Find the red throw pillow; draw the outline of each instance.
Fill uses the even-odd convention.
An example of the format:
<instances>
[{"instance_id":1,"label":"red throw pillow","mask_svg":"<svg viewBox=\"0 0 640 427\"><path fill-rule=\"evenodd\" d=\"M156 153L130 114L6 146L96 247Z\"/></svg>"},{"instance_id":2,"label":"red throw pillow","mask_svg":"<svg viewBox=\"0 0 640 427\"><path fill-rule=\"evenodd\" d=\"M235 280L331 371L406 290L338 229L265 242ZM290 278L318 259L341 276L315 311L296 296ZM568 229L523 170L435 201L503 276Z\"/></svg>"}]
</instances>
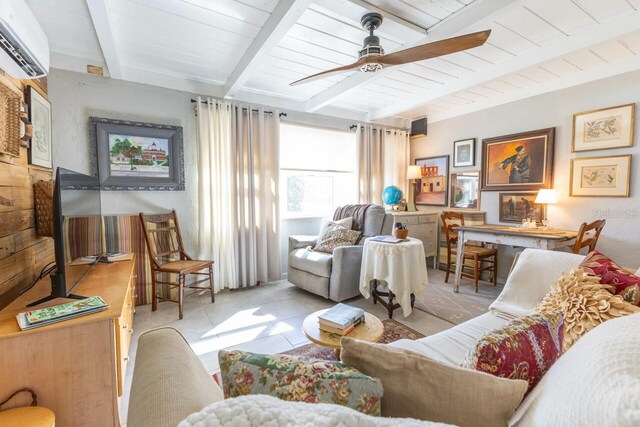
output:
<instances>
[{"instance_id":1,"label":"red throw pillow","mask_svg":"<svg viewBox=\"0 0 640 427\"><path fill-rule=\"evenodd\" d=\"M474 349L468 354L465 366L472 369L505 378L526 380L529 384L527 393L531 391L551 366L562 354L564 331L562 314L554 313L550 315L537 314L516 319L509 322L501 328L489 332L479 339Z\"/></svg>"},{"instance_id":2,"label":"red throw pillow","mask_svg":"<svg viewBox=\"0 0 640 427\"><path fill-rule=\"evenodd\" d=\"M600 277L600 283L615 287L614 294L620 295L628 302L640 306L640 277L626 271L612 260L606 256L597 251L591 251L579 266L588 274Z\"/></svg>"}]
</instances>

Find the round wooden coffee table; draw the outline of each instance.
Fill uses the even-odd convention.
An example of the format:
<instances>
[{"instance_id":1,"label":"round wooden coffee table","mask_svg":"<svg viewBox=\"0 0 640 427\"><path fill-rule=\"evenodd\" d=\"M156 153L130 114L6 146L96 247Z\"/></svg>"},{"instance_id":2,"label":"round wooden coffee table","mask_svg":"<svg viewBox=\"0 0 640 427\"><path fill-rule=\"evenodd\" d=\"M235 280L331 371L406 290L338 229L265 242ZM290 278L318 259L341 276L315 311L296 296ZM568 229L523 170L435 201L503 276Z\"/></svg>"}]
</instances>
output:
<instances>
[{"instance_id":1,"label":"round wooden coffee table","mask_svg":"<svg viewBox=\"0 0 640 427\"><path fill-rule=\"evenodd\" d=\"M306 317L303 323L303 330L307 338L318 345L334 349L338 359L340 359L341 344L340 343L341 336L337 334L327 332L319 329L318 316L326 312L329 309L324 309L313 313ZM357 326L347 335L348 337L372 342L376 342L382 337L384 330L383 324L377 317L370 313L365 312L365 322Z\"/></svg>"}]
</instances>

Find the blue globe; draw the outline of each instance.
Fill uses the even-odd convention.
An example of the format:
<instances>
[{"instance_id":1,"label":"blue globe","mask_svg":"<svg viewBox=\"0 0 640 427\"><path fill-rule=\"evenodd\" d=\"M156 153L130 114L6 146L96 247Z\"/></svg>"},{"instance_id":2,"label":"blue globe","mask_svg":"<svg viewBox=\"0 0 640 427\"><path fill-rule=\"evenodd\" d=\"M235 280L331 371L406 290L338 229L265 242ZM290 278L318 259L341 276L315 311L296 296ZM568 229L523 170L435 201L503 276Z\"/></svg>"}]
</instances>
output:
<instances>
[{"instance_id":1,"label":"blue globe","mask_svg":"<svg viewBox=\"0 0 640 427\"><path fill-rule=\"evenodd\" d=\"M403 195L402 191L399 187L395 186L388 186L383 190L382 195L383 202L388 205L395 205L399 204L402 200Z\"/></svg>"}]
</instances>

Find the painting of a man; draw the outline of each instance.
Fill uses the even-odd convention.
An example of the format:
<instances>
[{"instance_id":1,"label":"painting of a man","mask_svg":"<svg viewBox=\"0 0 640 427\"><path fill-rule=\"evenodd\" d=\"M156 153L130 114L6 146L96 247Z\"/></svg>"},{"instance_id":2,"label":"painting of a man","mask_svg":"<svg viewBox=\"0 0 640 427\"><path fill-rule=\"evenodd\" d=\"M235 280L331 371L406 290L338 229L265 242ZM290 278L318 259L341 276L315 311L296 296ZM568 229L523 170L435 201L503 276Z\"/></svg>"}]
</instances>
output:
<instances>
[{"instance_id":1,"label":"painting of a man","mask_svg":"<svg viewBox=\"0 0 640 427\"><path fill-rule=\"evenodd\" d=\"M482 190L503 190L516 191L527 190L531 191L549 187L552 181L553 153L553 141L555 133L553 128L499 137L483 139L483 155ZM515 202L520 204L520 197Z\"/></svg>"},{"instance_id":2,"label":"painting of a man","mask_svg":"<svg viewBox=\"0 0 640 427\"><path fill-rule=\"evenodd\" d=\"M530 175L529 171L530 169L530 158L523 145L520 145L515 149L516 153L502 161L501 165L502 169L507 169L509 166L509 183L528 183Z\"/></svg>"}]
</instances>

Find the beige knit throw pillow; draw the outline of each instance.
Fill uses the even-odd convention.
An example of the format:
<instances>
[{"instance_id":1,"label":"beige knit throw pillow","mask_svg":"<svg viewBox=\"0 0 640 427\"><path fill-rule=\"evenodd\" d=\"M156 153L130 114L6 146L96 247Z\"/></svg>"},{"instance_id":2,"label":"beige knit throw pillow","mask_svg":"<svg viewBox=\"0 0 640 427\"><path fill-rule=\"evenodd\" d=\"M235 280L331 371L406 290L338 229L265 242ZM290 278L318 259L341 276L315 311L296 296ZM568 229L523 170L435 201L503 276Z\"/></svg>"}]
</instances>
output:
<instances>
[{"instance_id":1,"label":"beige knit throw pillow","mask_svg":"<svg viewBox=\"0 0 640 427\"><path fill-rule=\"evenodd\" d=\"M536 307L537 312L548 315L555 312L561 312L564 318L564 336L563 351L565 352L581 337L589 331L605 321L614 318L640 312L640 308L627 302L620 295L614 295L608 291L608 286L599 283L600 277L590 276L581 269L576 269L564 274L552 287L551 290Z\"/></svg>"}]
</instances>

